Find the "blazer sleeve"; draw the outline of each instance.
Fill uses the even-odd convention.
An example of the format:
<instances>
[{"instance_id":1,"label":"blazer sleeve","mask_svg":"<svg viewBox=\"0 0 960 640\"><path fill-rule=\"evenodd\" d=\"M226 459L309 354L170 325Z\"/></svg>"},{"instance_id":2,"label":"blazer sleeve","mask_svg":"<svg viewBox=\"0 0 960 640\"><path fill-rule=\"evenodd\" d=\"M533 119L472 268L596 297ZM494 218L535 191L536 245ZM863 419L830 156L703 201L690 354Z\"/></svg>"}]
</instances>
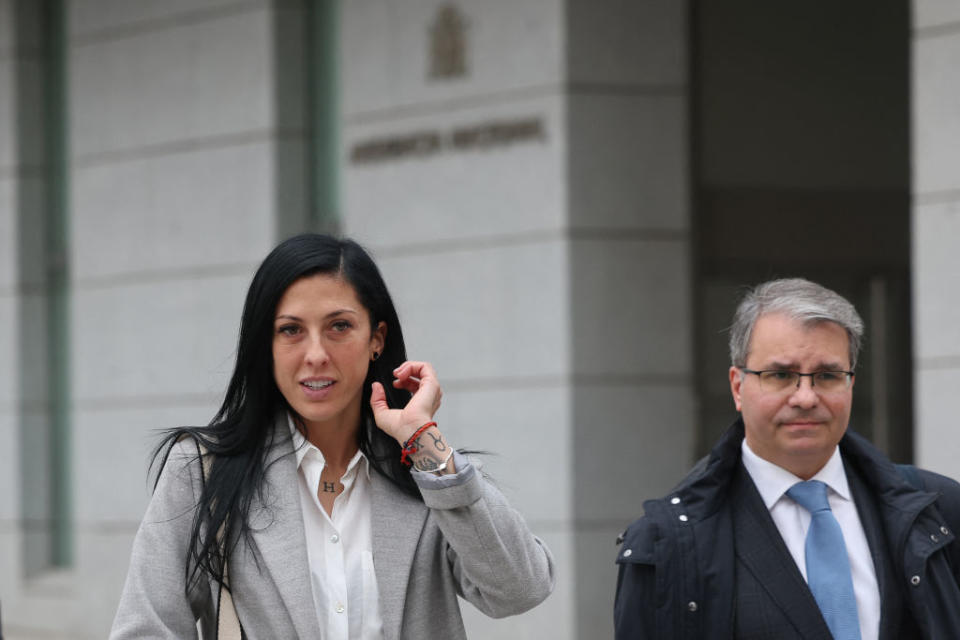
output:
<instances>
[{"instance_id":1,"label":"blazer sleeve","mask_svg":"<svg viewBox=\"0 0 960 640\"><path fill-rule=\"evenodd\" d=\"M134 541L128 573L110 636L111 640L135 639L198 638L197 622L203 610L209 609L210 591L203 582L189 598L185 592L185 569L188 546L199 492L202 486L202 473L196 447L191 440L174 443L166 460L157 485Z\"/></svg>"},{"instance_id":2,"label":"blazer sleeve","mask_svg":"<svg viewBox=\"0 0 960 640\"><path fill-rule=\"evenodd\" d=\"M488 616L497 618L522 613L542 602L552 591L555 583L555 569L552 555L542 541L530 532L521 515L510 506L505 498L466 458L458 453L454 461L459 472L447 476L413 473L424 499L448 545L447 556L462 596Z\"/></svg>"}]
</instances>

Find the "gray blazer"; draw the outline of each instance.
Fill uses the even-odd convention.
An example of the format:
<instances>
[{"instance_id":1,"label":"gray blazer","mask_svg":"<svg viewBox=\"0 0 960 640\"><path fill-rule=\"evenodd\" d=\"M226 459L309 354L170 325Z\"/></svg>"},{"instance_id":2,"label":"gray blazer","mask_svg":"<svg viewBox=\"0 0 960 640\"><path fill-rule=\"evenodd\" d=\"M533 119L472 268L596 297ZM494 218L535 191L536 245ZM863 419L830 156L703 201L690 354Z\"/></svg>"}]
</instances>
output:
<instances>
[{"instance_id":1,"label":"gray blazer","mask_svg":"<svg viewBox=\"0 0 960 640\"><path fill-rule=\"evenodd\" d=\"M469 462L455 474L419 483L424 500L420 502L402 493L377 472L371 472L373 553L385 640L417 640L429 637L466 638L457 597L462 596L490 617L502 617L522 613L544 600L554 587L554 564L549 550L528 530L522 518ZM181 442L173 447L134 542L129 571L110 638L198 638L216 638L217 584L209 582L189 595L184 594L184 574L190 533L203 474L194 444ZM292 444L285 425L269 458L264 499L251 507L252 546L258 551L256 561L251 547L242 541L231 555L228 573L237 612L247 639L320 638L321 633L314 605Z\"/></svg>"}]
</instances>

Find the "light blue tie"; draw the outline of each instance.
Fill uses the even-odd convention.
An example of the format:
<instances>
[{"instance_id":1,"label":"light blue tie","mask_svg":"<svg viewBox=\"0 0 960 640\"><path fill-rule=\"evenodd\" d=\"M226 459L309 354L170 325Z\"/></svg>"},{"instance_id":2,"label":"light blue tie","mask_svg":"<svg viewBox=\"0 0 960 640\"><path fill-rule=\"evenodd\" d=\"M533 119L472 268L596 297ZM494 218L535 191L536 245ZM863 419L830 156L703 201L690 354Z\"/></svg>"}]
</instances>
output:
<instances>
[{"instance_id":1,"label":"light blue tie","mask_svg":"<svg viewBox=\"0 0 960 640\"><path fill-rule=\"evenodd\" d=\"M830 508L827 498L827 485L819 481L798 482L787 491L787 495L811 513L811 520L805 543L807 581L810 589L835 640L860 640L860 629L849 561L841 528Z\"/></svg>"}]
</instances>

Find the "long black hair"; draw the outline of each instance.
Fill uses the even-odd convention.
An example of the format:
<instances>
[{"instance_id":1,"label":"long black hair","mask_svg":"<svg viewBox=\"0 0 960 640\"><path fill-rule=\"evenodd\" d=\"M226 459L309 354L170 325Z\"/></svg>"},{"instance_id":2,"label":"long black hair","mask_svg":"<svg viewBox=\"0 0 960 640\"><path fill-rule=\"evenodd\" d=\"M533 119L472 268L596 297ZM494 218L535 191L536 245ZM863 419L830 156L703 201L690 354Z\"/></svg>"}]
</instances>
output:
<instances>
[{"instance_id":1,"label":"long black hair","mask_svg":"<svg viewBox=\"0 0 960 640\"><path fill-rule=\"evenodd\" d=\"M168 431L152 457L161 470L175 442L189 435L207 450L210 460L209 473L200 496L193 523L186 566L186 591L197 585L205 572L223 585L224 567L231 551L241 537L249 539L250 531L248 517L254 496L262 500L268 455L274 443L275 423L284 410L293 412L276 385L273 372L272 339L276 308L286 289L300 278L320 274L336 275L349 283L368 312L372 330L384 321L387 329L381 356L370 363L362 394L358 443L373 469L409 495L422 500L408 469L400 463L401 446L376 426L369 403L372 381L382 383L390 407L403 408L410 398L409 392L392 387L393 370L406 360L405 345L396 310L379 270L367 252L353 240L315 234L304 234L290 238L275 247L258 268L247 293L240 326L235 367L221 406L207 427L179 427ZM223 526L225 544L220 545L215 534Z\"/></svg>"}]
</instances>

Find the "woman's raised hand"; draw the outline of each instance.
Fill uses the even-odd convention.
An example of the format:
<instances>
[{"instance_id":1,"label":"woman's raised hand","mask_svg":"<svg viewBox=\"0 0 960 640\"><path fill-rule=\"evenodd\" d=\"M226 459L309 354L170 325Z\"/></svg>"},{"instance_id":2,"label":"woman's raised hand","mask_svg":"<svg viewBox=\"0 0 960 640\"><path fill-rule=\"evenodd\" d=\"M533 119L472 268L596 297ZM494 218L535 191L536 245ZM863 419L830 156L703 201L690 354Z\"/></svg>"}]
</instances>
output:
<instances>
[{"instance_id":1,"label":"woman's raised hand","mask_svg":"<svg viewBox=\"0 0 960 640\"><path fill-rule=\"evenodd\" d=\"M441 403L442 390L432 365L426 362L406 361L393 371L395 378L392 385L396 388L408 390L413 396L403 409L392 409L387 405L386 396L382 385L378 382L373 382L370 401L376 423L379 428L402 444L419 428L432 420Z\"/></svg>"},{"instance_id":2,"label":"woman's raised hand","mask_svg":"<svg viewBox=\"0 0 960 640\"><path fill-rule=\"evenodd\" d=\"M431 422L434 414L441 405L442 391L433 367L427 362L406 361L394 370L393 387L411 392L412 397L403 409L390 409L387 403L384 389L379 382L373 382L370 401L377 426L403 446L419 431L419 435L409 444L411 453L409 459L415 469L421 472L431 472L443 475L457 472L452 456L453 452L436 425L418 431Z\"/></svg>"}]
</instances>

